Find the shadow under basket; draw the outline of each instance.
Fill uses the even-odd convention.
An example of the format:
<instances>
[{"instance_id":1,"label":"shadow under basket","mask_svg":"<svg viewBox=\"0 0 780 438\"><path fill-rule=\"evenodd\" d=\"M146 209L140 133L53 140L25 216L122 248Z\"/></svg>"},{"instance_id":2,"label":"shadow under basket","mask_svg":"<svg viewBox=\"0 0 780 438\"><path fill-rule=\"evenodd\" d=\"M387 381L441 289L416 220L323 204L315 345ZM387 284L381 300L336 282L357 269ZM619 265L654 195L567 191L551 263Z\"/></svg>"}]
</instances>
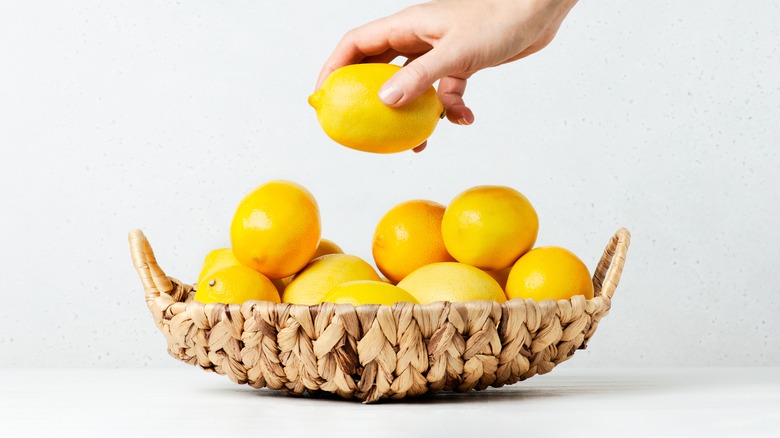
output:
<instances>
[{"instance_id":1,"label":"shadow under basket","mask_svg":"<svg viewBox=\"0 0 780 438\"><path fill-rule=\"evenodd\" d=\"M391 306L324 303L312 306L254 301L237 304L203 304L194 300L194 287L167 276L158 265L148 241L140 230L130 231L129 238L132 258L144 287L147 303L156 324L167 340L169 354L177 359L226 376L236 383L285 391L294 394L327 392L369 403L385 398L398 399L444 390L467 391L512 384L549 371L587 345L599 322L610 310L611 300L620 278L630 240L629 231L620 228L609 242L594 272L593 281L595 294L593 299L576 296L568 300L542 301L515 299L500 304L492 301L440 302L425 305L400 303Z\"/></svg>"}]
</instances>

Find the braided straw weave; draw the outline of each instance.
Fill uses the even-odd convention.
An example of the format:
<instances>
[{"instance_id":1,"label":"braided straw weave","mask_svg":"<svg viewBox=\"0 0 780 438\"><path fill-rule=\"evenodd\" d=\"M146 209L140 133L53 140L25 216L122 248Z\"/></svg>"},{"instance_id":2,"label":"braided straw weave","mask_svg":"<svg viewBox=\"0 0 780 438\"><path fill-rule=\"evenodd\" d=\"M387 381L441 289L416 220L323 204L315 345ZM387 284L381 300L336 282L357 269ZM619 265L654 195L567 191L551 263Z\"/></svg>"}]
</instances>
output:
<instances>
[{"instance_id":1,"label":"braided straw weave","mask_svg":"<svg viewBox=\"0 0 780 438\"><path fill-rule=\"evenodd\" d=\"M310 306L254 301L237 304L203 304L194 300L194 288L166 275L158 265L148 241L140 230L130 231L129 238L132 257L144 287L147 304L158 327L166 337L170 354L180 360L227 376L236 383L281 390L296 394L324 391L369 403L384 398L396 399L442 390L466 391L511 384L548 371L585 347L600 321L609 311L612 297L620 278L630 240L629 231L620 228L611 239L594 273L593 279L595 298L587 300L582 296L556 301L512 300L501 304L489 301L441 302L425 305L398 303L392 306L368 305L357 306L328 303Z\"/></svg>"}]
</instances>

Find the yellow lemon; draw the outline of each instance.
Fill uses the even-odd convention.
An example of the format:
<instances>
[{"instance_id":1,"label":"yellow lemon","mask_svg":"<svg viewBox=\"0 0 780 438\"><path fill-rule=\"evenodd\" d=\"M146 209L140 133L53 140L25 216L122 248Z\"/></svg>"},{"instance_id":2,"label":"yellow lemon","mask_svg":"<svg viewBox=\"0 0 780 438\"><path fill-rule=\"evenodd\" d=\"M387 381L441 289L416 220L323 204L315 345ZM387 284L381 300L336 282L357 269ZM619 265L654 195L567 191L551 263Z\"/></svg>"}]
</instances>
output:
<instances>
[{"instance_id":1,"label":"yellow lemon","mask_svg":"<svg viewBox=\"0 0 780 438\"><path fill-rule=\"evenodd\" d=\"M410 149L419 145L431 135L444 112L444 107L435 89L431 87L419 97L399 108L392 108L383 104L378 97L379 88L401 67L390 64L375 64L370 63L349 65L335 70L324 81L320 89L308 98L309 104L316 110L319 123L324 131L330 138L344 146L361 151L379 153L394 153Z\"/></svg>"},{"instance_id":2,"label":"yellow lemon","mask_svg":"<svg viewBox=\"0 0 780 438\"><path fill-rule=\"evenodd\" d=\"M584 295L587 300L593 298L594 292L591 276L585 264L573 253L563 248L557 247L540 247L532 250L520 258L511 269L506 288L507 296L511 299L515 298L532 299L539 301L550 299L558 300L570 298L577 295Z\"/></svg>"},{"instance_id":3,"label":"yellow lemon","mask_svg":"<svg viewBox=\"0 0 780 438\"><path fill-rule=\"evenodd\" d=\"M455 197L447 207L442 220L442 235L447 250L457 261L488 270L500 270L511 266L519 257L532 248L536 240L539 225L536 211L525 196L512 188L501 186L479 186L467 190Z\"/></svg>"},{"instance_id":4,"label":"yellow lemon","mask_svg":"<svg viewBox=\"0 0 780 438\"><path fill-rule=\"evenodd\" d=\"M328 239L322 238L319 243L315 252L312 259L317 258L324 255L333 254L343 254L344 252L336 243Z\"/></svg>"},{"instance_id":5,"label":"yellow lemon","mask_svg":"<svg viewBox=\"0 0 780 438\"><path fill-rule=\"evenodd\" d=\"M393 305L398 302L409 302L417 304L417 302L413 296L399 287L381 281L365 280L354 281L346 282L332 288L322 300L324 302L330 302L340 304L351 304L355 306L366 304Z\"/></svg>"},{"instance_id":6,"label":"yellow lemon","mask_svg":"<svg viewBox=\"0 0 780 438\"><path fill-rule=\"evenodd\" d=\"M336 244L332 241L325 238L321 239L315 252L311 259L312 260L324 255L335 254L343 254L343 250ZM288 283L289 284L293 277L293 274L280 280L281 285L280 294ZM279 284L277 284L275 279L275 284L279 289Z\"/></svg>"},{"instance_id":7,"label":"yellow lemon","mask_svg":"<svg viewBox=\"0 0 780 438\"><path fill-rule=\"evenodd\" d=\"M506 296L498 283L487 273L475 267L461 263L453 262L442 262L424 266L416 270L399 282L397 286L406 291L416 298L419 303L424 304L440 301L448 301L453 302L475 300L491 300L499 302L506 302Z\"/></svg>"},{"instance_id":8,"label":"yellow lemon","mask_svg":"<svg viewBox=\"0 0 780 438\"><path fill-rule=\"evenodd\" d=\"M230 248L220 248L210 251L205 258L198 279L198 283L207 276L217 271L230 266L241 265L240 261L235 256Z\"/></svg>"},{"instance_id":9,"label":"yellow lemon","mask_svg":"<svg viewBox=\"0 0 780 438\"><path fill-rule=\"evenodd\" d=\"M334 287L342 283L355 280L372 280L379 281L380 279L373 267L359 257L345 254L328 254L312 260L305 268L294 276L292 280L285 288L282 298L282 302L289 303L310 305L320 303L323 297Z\"/></svg>"},{"instance_id":10,"label":"yellow lemon","mask_svg":"<svg viewBox=\"0 0 780 438\"><path fill-rule=\"evenodd\" d=\"M284 282L284 279L273 279L275 280L271 280L273 285L274 285L280 297L281 297L283 293L287 283Z\"/></svg>"},{"instance_id":11,"label":"yellow lemon","mask_svg":"<svg viewBox=\"0 0 780 438\"><path fill-rule=\"evenodd\" d=\"M211 303L240 304L248 300L269 301L279 303L280 299L276 288L268 278L251 268L241 265L234 265L214 272L204 277L197 285L195 300L206 304Z\"/></svg>"},{"instance_id":12,"label":"yellow lemon","mask_svg":"<svg viewBox=\"0 0 780 438\"><path fill-rule=\"evenodd\" d=\"M422 200L415 200L402 203L394 207L384 215L377 225L373 238L372 249L373 258L378 268L391 282L396 283L418 268L431 263L440 262L455 261L445 248L441 232L441 221L446 207L434 202Z\"/></svg>"},{"instance_id":13,"label":"yellow lemon","mask_svg":"<svg viewBox=\"0 0 780 438\"><path fill-rule=\"evenodd\" d=\"M230 230L231 240L234 254L241 263L254 269L272 279L280 279L296 273L310 261L319 243L321 227L318 206L313 196L304 188L298 184L286 181L272 181L258 187L241 201L233 219Z\"/></svg>"},{"instance_id":14,"label":"yellow lemon","mask_svg":"<svg viewBox=\"0 0 780 438\"><path fill-rule=\"evenodd\" d=\"M511 271L511 267L510 267L499 270L490 270L484 271L489 275L505 290L508 278Z\"/></svg>"}]
</instances>

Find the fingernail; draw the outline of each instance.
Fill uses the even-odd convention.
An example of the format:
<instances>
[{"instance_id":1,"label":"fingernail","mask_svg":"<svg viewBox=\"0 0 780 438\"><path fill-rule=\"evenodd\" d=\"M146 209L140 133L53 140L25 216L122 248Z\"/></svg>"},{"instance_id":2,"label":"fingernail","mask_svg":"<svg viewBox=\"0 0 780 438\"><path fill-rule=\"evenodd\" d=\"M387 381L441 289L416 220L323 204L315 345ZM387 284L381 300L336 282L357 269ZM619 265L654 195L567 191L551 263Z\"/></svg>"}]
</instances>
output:
<instances>
[{"instance_id":1,"label":"fingernail","mask_svg":"<svg viewBox=\"0 0 780 438\"><path fill-rule=\"evenodd\" d=\"M396 103L403 97L403 93L401 89L395 85L390 83L385 83L380 89L378 93L379 98L383 103L387 105L391 105Z\"/></svg>"},{"instance_id":2,"label":"fingernail","mask_svg":"<svg viewBox=\"0 0 780 438\"><path fill-rule=\"evenodd\" d=\"M459 118L457 121L459 125L467 126L471 124L464 118Z\"/></svg>"}]
</instances>

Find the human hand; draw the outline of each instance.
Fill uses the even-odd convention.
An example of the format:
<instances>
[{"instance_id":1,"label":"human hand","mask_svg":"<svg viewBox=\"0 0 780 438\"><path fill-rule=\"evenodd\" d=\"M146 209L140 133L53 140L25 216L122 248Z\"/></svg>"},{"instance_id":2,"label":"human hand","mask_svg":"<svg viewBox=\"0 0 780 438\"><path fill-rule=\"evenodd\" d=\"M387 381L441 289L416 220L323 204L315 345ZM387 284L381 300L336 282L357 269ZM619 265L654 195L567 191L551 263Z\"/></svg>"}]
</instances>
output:
<instances>
[{"instance_id":1,"label":"human hand","mask_svg":"<svg viewBox=\"0 0 780 438\"><path fill-rule=\"evenodd\" d=\"M324 79L336 69L349 64L375 62L390 62L399 56L407 58L406 65L385 83L379 91L379 97L387 106L400 107L419 96L438 80L438 93L444 105L449 122L467 126L474 122L474 114L466 105L463 99L467 81L477 71L517 60L539 51L551 42L563 20L577 0L435 0L430 2L410 7L390 16L369 23L349 31L342 39L321 70L315 89L319 89ZM426 147L426 142L414 149L417 153Z\"/></svg>"}]
</instances>

